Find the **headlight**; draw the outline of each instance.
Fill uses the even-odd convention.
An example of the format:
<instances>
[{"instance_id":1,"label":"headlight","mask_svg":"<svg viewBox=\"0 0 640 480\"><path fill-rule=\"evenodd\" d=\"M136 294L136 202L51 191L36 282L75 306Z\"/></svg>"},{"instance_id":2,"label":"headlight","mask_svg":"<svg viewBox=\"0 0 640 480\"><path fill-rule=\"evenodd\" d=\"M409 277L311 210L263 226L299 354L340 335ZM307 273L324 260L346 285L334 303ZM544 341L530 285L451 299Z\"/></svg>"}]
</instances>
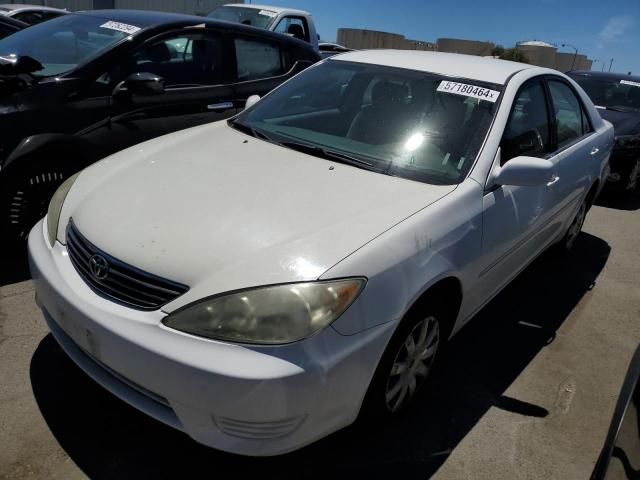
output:
<instances>
[{"instance_id":1,"label":"headlight","mask_svg":"<svg viewBox=\"0 0 640 480\"><path fill-rule=\"evenodd\" d=\"M49 242L52 247L54 246L56 240L59 221L63 204L66 197L73 184L80 173L80 171L67 179L60 185L54 194L49 204L47 215L47 230Z\"/></svg>"},{"instance_id":2,"label":"headlight","mask_svg":"<svg viewBox=\"0 0 640 480\"><path fill-rule=\"evenodd\" d=\"M357 297L367 281L362 278L287 284L260 288L228 294L204 300L188 306L167 316L162 322L168 327L198 336L244 343L261 344L284 344L302 339L326 327L339 317Z\"/></svg>"},{"instance_id":3,"label":"headlight","mask_svg":"<svg viewBox=\"0 0 640 480\"><path fill-rule=\"evenodd\" d=\"M619 149L640 149L640 135L627 135L623 136L618 136L615 140L615 144L614 148Z\"/></svg>"}]
</instances>

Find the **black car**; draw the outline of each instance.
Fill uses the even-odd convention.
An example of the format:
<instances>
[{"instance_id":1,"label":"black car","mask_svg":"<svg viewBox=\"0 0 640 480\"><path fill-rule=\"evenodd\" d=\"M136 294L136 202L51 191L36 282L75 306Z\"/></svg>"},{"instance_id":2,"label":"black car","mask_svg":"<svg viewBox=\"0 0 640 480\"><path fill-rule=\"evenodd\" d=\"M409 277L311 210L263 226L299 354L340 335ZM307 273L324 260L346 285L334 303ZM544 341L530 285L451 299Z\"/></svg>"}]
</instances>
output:
<instances>
[{"instance_id":1,"label":"black car","mask_svg":"<svg viewBox=\"0 0 640 480\"><path fill-rule=\"evenodd\" d=\"M2 238L9 241L25 239L32 225L46 213L48 201L57 187L65 178L109 154L146 140L178 130L227 118L243 109L246 99L253 94L263 95L296 73L319 60L319 55L308 43L262 29L192 16L165 13L124 10L105 10L68 14L28 28L0 41L0 220L4 230Z\"/></svg>"},{"instance_id":2,"label":"black car","mask_svg":"<svg viewBox=\"0 0 640 480\"><path fill-rule=\"evenodd\" d=\"M0 15L0 39L10 35L29 26L29 25L21 21L2 15Z\"/></svg>"},{"instance_id":3,"label":"black car","mask_svg":"<svg viewBox=\"0 0 640 480\"><path fill-rule=\"evenodd\" d=\"M601 117L614 125L616 139L610 162L611 170L607 183L607 188L622 191L630 191L638 188L640 177L640 77L623 74L586 71L574 71L568 73L585 91L599 110Z\"/></svg>"}]
</instances>

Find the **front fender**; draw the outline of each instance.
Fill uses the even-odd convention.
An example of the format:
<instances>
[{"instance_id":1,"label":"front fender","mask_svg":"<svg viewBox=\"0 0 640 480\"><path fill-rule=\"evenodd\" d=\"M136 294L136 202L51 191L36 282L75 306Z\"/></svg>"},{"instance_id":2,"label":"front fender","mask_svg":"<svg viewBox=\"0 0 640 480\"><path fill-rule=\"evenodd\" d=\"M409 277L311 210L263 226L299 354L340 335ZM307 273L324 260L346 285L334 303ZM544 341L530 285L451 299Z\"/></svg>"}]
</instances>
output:
<instances>
[{"instance_id":1,"label":"front fender","mask_svg":"<svg viewBox=\"0 0 640 480\"><path fill-rule=\"evenodd\" d=\"M42 161L43 157L50 161L59 161L72 162L76 163L79 170L101 158L101 152L92 144L86 140L76 136L67 134L51 133L39 134L24 138L12 152L4 160L1 165L1 171L6 170L10 166L25 165L25 162L29 162Z\"/></svg>"}]
</instances>

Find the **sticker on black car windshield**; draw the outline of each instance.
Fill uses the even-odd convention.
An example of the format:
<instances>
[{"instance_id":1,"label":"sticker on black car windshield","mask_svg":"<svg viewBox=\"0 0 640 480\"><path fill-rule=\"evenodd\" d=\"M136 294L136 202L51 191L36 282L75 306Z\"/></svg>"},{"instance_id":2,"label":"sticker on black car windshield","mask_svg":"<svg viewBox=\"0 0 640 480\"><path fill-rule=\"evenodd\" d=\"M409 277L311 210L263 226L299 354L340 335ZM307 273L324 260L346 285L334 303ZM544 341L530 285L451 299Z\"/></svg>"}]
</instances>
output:
<instances>
[{"instance_id":1,"label":"sticker on black car windshield","mask_svg":"<svg viewBox=\"0 0 640 480\"><path fill-rule=\"evenodd\" d=\"M640 82L631 81L627 80L621 80L620 83L622 84L629 85L633 86L640 87Z\"/></svg>"},{"instance_id":2,"label":"sticker on black car windshield","mask_svg":"<svg viewBox=\"0 0 640 480\"><path fill-rule=\"evenodd\" d=\"M114 21L109 21L99 26L104 28L118 31L129 34L134 34L140 30L140 27Z\"/></svg>"},{"instance_id":3,"label":"sticker on black car windshield","mask_svg":"<svg viewBox=\"0 0 640 480\"><path fill-rule=\"evenodd\" d=\"M438 87L437 91L470 97L488 101L494 103L499 98L500 92L486 88L473 85L450 81L443 80Z\"/></svg>"}]
</instances>

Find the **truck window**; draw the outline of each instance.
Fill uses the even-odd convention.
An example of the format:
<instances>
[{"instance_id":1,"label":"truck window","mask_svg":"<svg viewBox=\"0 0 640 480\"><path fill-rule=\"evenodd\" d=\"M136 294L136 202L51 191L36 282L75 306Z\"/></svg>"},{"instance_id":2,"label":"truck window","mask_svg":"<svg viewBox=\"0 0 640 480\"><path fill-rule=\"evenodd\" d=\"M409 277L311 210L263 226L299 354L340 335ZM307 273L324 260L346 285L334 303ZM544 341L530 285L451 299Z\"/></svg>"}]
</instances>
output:
<instances>
[{"instance_id":1,"label":"truck window","mask_svg":"<svg viewBox=\"0 0 640 480\"><path fill-rule=\"evenodd\" d=\"M310 41L308 25L305 18L301 17L296 17L289 16L282 18L275 28L274 31L278 33L282 33L308 42Z\"/></svg>"}]
</instances>

